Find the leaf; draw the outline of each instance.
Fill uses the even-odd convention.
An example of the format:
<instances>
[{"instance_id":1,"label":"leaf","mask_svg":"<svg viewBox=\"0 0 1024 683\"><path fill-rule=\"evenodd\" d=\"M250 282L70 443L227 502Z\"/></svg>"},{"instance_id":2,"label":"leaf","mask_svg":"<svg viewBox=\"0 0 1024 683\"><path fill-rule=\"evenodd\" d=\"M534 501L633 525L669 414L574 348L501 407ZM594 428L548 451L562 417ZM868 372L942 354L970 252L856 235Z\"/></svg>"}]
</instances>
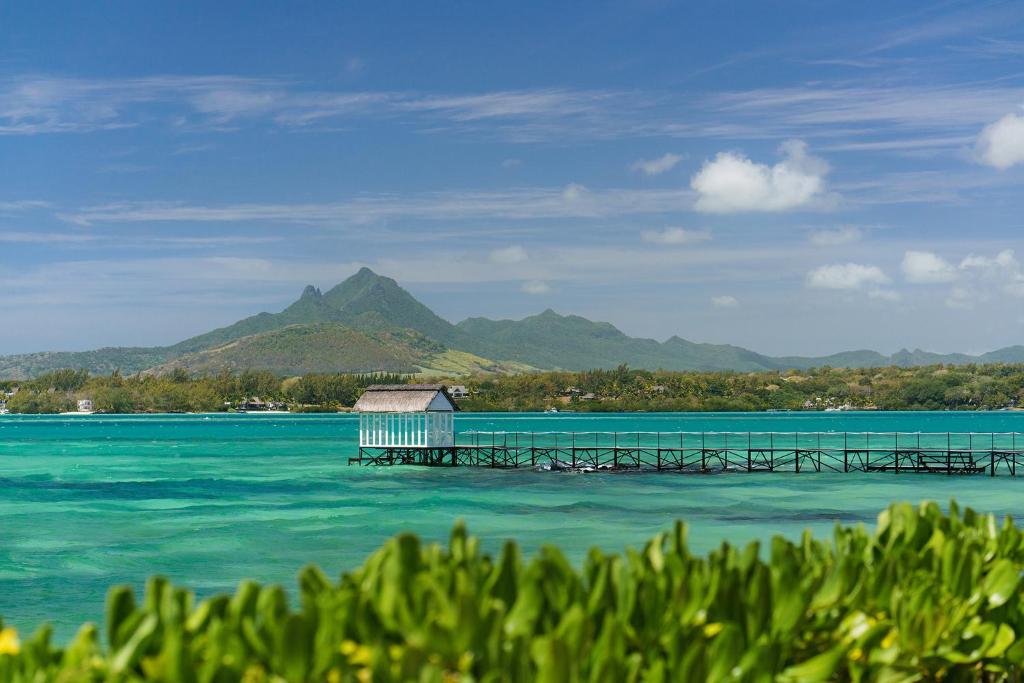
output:
<instances>
[{"instance_id":1,"label":"leaf","mask_svg":"<svg viewBox=\"0 0 1024 683\"><path fill-rule=\"evenodd\" d=\"M785 683L816 683L830 680L835 675L841 661L846 653L845 647L839 645L799 664L789 667L783 671L778 680Z\"/></svg>"},{"instance_id":2,"label":"leaf","mask_svg":"<svg viewBox=\"0 0 1024 683\"><path fill-rule=\"evenodd\" d=\"M1013 594L1020 580L1020 567L1008 559L1001 559L996 561L992 568L985 577L982 590L988 601L989 607L998 607L1006 603Z\"/></svg>"}]
</instances>

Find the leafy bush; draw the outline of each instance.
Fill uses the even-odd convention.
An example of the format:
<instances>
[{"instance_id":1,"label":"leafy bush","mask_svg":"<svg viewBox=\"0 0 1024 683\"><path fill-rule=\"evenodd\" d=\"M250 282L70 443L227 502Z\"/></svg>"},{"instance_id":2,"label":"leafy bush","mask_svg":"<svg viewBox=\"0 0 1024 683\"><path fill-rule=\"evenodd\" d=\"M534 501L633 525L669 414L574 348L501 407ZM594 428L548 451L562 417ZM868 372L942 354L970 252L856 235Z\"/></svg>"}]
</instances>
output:
<instances>
[{"instance_id":1,"label":"leafy bush","mask_svg":"<svg viewBox=\"0 0 1024 683\"><path fill-rule=\"evenodd\" d=\"M291 609L282 588L244 581L234 596L218 596L194 605L191 593L152 578L140 605L127 588L114 588L109 595L105 631L86 624L66 649L52 646L47 627L22 643L12 629L0 630L0 681L533 681L810 681L1017 680L1024 657L1024 600L1018 590L1024 555L1021 532L1008 520L1000 527L994 518L952 506L947 516L933 503L916 508L901 503L881 513L876 531L837 526L831 542L814 540L808 532L797 544L777 537L763 553L756 543L741 549L726 545L701 558L688 551L684 524L621 556L592 551L577 571L556 548L546 547L526 564L512 542L495 559L481 552L478 541L456 526L447 549L423 545L411 534L391 538L364 566L333 583L316 567L300 573L298 609Z\"/></svg>"}]
</instances>

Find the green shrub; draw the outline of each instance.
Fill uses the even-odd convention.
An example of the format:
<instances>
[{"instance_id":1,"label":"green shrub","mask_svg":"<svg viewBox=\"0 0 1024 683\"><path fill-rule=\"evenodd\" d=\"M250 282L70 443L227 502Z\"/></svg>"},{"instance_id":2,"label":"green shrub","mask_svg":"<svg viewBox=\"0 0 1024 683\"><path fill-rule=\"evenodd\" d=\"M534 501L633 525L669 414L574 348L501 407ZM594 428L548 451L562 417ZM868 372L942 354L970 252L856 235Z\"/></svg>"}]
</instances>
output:
<instances>
[{"instance_id":1,"label":"green shrub","mask_svg":"<svg viewBox=\"0 0 1024 683\"><path fill-rule=\"evenodd\" d=\"M20 643L13 629L0 630L0 681L494 681L810 681L1017 680L1024 655L1024 601L1018 588L1024 559L1021 532L1008 520L1000 527L994 518L952 506L947 516L933 503L916 508L901 503L881 513L876 531L837 526L831 543L805 536L795 543L777 537L763 553L756 543L741 549L725 545L701 558L688 551L684 524L623 556L591 552L577 571L556 548L546 547L527 563L511 542L493 559L459 526L447 547L424 546L411 534L393 537L360 568L334 583L313 566L300 573L297 609L291 608L282 588L243 581L234 596L218 596L194 605L192 595L160 578L151 579L140 604L126 588L114 588L109 595L105 629L87 624L65 649L52 646L47 627Z\"/></svg>"}]
</instances>

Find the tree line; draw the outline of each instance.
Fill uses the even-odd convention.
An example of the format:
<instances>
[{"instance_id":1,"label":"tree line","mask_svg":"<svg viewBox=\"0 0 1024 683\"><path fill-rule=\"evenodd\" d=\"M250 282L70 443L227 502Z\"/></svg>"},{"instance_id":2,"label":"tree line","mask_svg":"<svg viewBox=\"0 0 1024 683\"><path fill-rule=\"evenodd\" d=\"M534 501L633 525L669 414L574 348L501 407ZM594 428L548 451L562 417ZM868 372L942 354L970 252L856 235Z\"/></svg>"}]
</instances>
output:
<instances>
[{"instance_id":1,"label":"tree line","mask_svg":"<svg viewBox=\"0 0 1024 683\"><path fill-rule=\"evenodd\" d=\"M138 375L124 376L116 372L108 376L94 376L83 370L67 369L47 373L28 381L0 381L0 390L15 393L6 400L11 413L59 413L77 410L77 400L89 399L98 412L119 413L214 412L230 410L253 398L286 403L293 409L335 411L352 405L367 385L377 383L405 383L405 376L384 373L357 375L333 374L284 378L267 371L249 370L237 373L223 372L210 376L192 377L181 368L164 375Z\"/></svg>"},{"instance_id":2,"label":"tree line","mask_svg":"<svg viewBox=\"0 0 1024 683\"><path fill-rule=\"evenodd\" d=\"M460 408L471 411L536 411L548 409L587 411L749 411L841 408L895 410L981 410L1024 406L1024 364L990 364L984 365L901 367L854 369L824 367L806 371L723 372L650 371L620 366L616 369L512 375L484 375L465 378L418 378L414 379L466 386L469 396L460 400ZM68 369L47 373L28 381L0 381L0 390L12 394L6 401L12 413L56 413L75 410L79 399L91 399L96 410L109 413L210 412L231 410L250 398L286 403L292 410L333 411L350 408L366 386L375 383L403 383L414 381L413 376L392 374L316 374L284 378L270 372L254 370L194 377L180 369L164 375L94 376L85 371Z\"/></svg>"}]
</instances>

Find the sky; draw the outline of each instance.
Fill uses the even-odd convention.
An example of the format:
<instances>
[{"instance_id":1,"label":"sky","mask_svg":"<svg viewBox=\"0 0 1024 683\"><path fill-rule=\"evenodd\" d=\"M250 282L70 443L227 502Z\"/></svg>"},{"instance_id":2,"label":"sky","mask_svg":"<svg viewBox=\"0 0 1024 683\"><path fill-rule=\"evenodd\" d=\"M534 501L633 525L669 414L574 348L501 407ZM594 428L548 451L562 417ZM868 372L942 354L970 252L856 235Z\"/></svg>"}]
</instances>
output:
<instances>
[{"instance_id":1,"label":"sky","mask_svg":"<svg viewBox=\"0 0 1024 683\"><path fill-rule=\"evenodd\" d=\"M364 265L392 278L453 323L470 316L517 319L549 309L613 323L629 335L734 344L773 354L823 354L853 349L983 352L1024 341L1024 2L672 2L656 0L575 2L139 2L0 4L0 354L172 343L258 312L282 310L310 283L326 290Z\"/></svg>"}]
</instances>

